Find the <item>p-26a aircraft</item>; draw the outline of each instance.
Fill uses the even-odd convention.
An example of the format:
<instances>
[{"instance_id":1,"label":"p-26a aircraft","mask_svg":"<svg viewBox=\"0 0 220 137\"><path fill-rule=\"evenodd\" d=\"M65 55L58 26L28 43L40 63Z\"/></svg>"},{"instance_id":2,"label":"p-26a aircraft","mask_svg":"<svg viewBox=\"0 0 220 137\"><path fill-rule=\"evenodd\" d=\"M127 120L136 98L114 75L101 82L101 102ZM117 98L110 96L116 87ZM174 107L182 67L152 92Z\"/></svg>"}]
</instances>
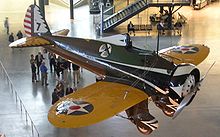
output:
<instances>
[{"instance_id":1,"label":"p-26a aircraft","mask_svg":"<svg viewBox=\"0 0 220 137\"><path fill-rule=\"evenodd\" d=\"M182 111L184 107L190 104L196 94L203 79L198 68L195 67L204 60L209 55L209 48L203 45L196 44L180 46L176 46L161 50L156 54L155 52L141 49L134 47L130 47L122 46L100 40L85 39L52 35L46 22L42 15L38 6L34 5L30 5L25 16L24 25L25 31L28 37L13 42L9 46L13 48L20 47L36 47L41 46L50 51L59 55L68 60L101 76L102 80L79 90L76 92L66 96L61 99L51 107L48 113L48 119L54 126L62 128L75 128L87 126L94 124L111 117L123 111L125 111L129 120L136 125L138 130L145 135L149 134L154 130L158 128L158 122L150 113L148 107L149 98L168 116L174 118Z\"/></svg>"}]
</instances>

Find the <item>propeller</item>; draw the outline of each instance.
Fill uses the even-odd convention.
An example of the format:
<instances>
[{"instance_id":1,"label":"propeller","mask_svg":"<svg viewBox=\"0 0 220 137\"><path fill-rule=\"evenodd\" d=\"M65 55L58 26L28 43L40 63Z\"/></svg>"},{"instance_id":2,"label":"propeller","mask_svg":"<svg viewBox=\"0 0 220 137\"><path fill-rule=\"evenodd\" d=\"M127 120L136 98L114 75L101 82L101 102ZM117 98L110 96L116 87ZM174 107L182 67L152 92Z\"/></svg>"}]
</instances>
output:
<instances>
[{"instance_id":1,"label":"propeller","mask_svg":"<svg viewBox=\"0 0 220 137\"><path fill-rule=\"evenodd\" d=\"M180 113L188 104L193 98L196 94L196 93L198 90L198 88L200 84L200 82L198 82L191 92L185 96L183 100L182 100L177 109L172 118L173 118L173 119L177 117Z\"/></svg>"},{"instance_id":2,"label":"propeller","mask_svg":"<svg viewBox=\"0 0 220 137\"><path fill-rule=\"evenodd\" d=\"M199 87L207 75L208 73L214 65L216 63L214 62L209 68L206 73L200 80L201 81L197 82L193 89L192 88L191 92L186 95L179 105L177 109L172 118L173 118L173 119L177 117L180 113L192 100L196 94L196 93L199 89Z\"/></svg>"}]
</instances>

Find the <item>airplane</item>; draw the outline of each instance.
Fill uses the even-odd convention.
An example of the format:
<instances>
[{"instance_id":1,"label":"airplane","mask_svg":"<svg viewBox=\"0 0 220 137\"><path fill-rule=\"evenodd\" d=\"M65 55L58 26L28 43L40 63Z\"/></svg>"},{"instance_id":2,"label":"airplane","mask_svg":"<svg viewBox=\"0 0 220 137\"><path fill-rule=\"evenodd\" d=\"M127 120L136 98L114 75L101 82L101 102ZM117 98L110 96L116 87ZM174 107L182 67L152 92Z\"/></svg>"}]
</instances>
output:
<instances>
[{"instance_id":1,"label":"airplane","mask_svg":"<svg viewBox=\"0 0 220 137\"><path fill-rule=\"evenodd\" d=\"M107 42L103 39L98 40L78 38L56 35L52 35L46 21L42 15L40 9L37 5L30 5L25 16L24 22L24 26L27 37L16 41L8 46L12 48L33 47L37 47L41 46L49 51L54 53L102 77L101 81L92 84L62 98L51 107L48 113L48 119L50 123L59 128L77 128L91 125L112 117L125 110L127 115L126 119L130 120L142 134L148 135L158 128L158 122L155 117L150 114L148 107L149 101L153 101L157 107L161 109L164 114L170 117L175 118L187 106L192 102L204 78L196 66L202 62L209 55L209 48L202 44L194 44L170 47L157 52L142 49L132 46L127 46L119 44L114 44L114 42Z\"/></svg>"}]
</instances>

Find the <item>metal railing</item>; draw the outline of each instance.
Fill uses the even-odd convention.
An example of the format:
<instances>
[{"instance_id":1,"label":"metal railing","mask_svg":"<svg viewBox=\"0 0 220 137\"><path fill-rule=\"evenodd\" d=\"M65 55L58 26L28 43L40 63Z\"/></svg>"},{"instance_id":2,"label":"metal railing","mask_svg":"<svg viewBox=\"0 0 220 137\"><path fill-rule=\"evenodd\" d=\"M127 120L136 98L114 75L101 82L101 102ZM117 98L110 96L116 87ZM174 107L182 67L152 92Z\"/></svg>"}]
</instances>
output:
<instances>
[{"instance_id":1,"label":"metal railing","mask_svg":"<svg viewBox=\"0 0 220 137\"><path fill-rule=\"evenodd\" d=\"M29 123L31 127L31 131L32 137L40 137L40 135L34 123L23 102L18 94L16 89L7 72L1 61L0 62L0 70L1 74L0 75L2 75L3 79L5 79L11 92L15 97L16 105L17 103L20 107L20 111L22 116L24 113L25 117L26 125L29 125Z\"/></svg>"}]
</instances>

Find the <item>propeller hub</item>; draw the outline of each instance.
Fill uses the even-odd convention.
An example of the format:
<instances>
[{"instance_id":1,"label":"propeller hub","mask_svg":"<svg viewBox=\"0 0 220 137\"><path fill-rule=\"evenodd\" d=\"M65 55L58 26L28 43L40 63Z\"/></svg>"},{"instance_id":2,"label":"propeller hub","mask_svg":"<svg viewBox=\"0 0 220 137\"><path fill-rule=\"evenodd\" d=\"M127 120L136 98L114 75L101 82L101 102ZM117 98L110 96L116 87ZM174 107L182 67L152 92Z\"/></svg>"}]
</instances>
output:
<instances>
[{"instance_id":1,"label":"propeller hub","mask_svg":"<svg viewBox=\"0 0 220 137\"><path fill-rule=\"evenodd\" d=\"M184 97L191 92L194 91L195 83L196 85L195 76L193 75L189 75L186 80L184 84L183 83L182 97Z\"/></svg>"}]
</instances>

